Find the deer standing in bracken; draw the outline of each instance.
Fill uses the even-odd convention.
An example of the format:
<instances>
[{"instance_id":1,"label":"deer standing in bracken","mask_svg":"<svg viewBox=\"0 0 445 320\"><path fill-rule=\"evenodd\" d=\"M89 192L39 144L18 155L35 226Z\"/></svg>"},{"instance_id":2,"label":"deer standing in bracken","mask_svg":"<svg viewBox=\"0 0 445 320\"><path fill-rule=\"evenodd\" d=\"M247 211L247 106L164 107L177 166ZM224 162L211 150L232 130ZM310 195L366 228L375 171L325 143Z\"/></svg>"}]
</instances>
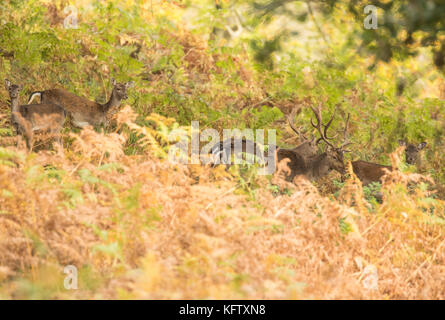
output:
<instances>
[{"instance_id":1,"label":"deer standing in bracken","mask_svg":"<svg viewBox=\"0 0 445 320\"><path fill-rule=\"evenodd\" d=\"M62 140L60 135L66 116L64 109L60 106L56 104L50 103L27 105L19 105L19 93L23 87L20 85L12 84L9 80L5 79L5 87L9 94L11 103L11 122L17 133L25 137L26 142L29 149L32 150L34 138L34 132L49 132L56 137L57 143L63 148Z\"/></svg>"},{"instance_id":2,"label":"deer standing in bracken","mask_svg":"<svg viewBox=\"0 0 445 320\"><path fill-rule=\"evenodd\" d=\"M109 101L103 105L78 96L64 89L51 89L43 91L34 91L29 97L28 103L31 103L35 97L39 96L41 100L41 103L52 103L60 105L71 117L72 124L76 127L82 128L89 125L96 126L103 124L108 125L110 117L116 112L117 112L122 100L128 99L127 89L133 86L134 82L117 83L113 78L112 81L113 89Z\"/></svg>"}]
</instances>

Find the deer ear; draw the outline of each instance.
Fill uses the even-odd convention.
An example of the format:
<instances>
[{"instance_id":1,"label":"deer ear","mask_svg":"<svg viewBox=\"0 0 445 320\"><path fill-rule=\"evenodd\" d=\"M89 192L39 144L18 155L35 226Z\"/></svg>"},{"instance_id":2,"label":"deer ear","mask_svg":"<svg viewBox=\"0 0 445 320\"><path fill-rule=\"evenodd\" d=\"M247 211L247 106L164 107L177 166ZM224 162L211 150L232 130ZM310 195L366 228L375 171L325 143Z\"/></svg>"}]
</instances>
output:
<instances>
[{"instance_id":1,"label":"deer ear","mask_svg":"<svg viewBox=\"0 0 445 320\"><path fill-rule=\"evenodd\" d=\"M423 142L419 144L417 148L418 150L422 150L427 144L426 142Z\"/></svg>"},{"instance_id":2,"label":"deer ear","mask_svg":"<svg viewBox=\"0 0 445 320\"><path fill-rule=\"evenodd\" d=\"M134 86L134 81L130 81L125 84L126 88L130 88Z\"/></svg>"},{"instance_id":3,"label":"deer ear","mask_svg":"<svg viewBox=\"0 0 445 320\"><path fill-rule=\"evenodd\" d=\"M406 146L406 142L403 140L398 140L399 145L402 146Z\"/></svg>"},{"instance_id":4,"label":"deer ear","mask_svg":"<svg viewBox=\"0 0 445 320\"><path fill-rule=\"evenodd\" d=\"M23 84L19 84L18 87L19 90L22 90L23 88Z\"/></svg>"},{"instance_id":5,"label":"deer ear","mask_svg":"<svg viewBox=\"0 0 445 320\"><path fill-rule=\"evenodd\" d=\"M116 81L114 78L111 78L111 83L114 87L115 86L117 82Z\"/></svg>"},{"instance_id":6,"label":"deer ear","mask_svg":"<svg viewBox=\"0 0 445 320\"><path fill-rule=\"evenodd\" d=\"M5 84L6 90L9 90L10 85L11 87L11 82L7 79L4 80Z\"/></svg>"}]
</instances>

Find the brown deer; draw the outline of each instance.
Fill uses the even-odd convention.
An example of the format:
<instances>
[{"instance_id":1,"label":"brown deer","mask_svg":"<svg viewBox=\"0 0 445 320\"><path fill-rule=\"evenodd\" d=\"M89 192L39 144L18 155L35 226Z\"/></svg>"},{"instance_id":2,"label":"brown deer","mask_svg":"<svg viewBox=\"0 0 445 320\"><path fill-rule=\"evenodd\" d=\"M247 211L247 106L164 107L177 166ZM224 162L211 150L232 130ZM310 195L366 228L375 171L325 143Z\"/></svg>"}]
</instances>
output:
<instances>
[{"instance_id":1,"label":"brown deer","mask_svg":"<svg viewBox=\"0 0 445 320\"><path fill-rule=\"evenodd\" d=\"M279 148L278 155L280 157L284 157L287 155L292 158L294 154L297 159L300 155L306 162L310 158L316 155L318 150L317 146L317 142L314 135L310 140L301 131L301 127L297 128L294 123L295 115L301 113L301 108L293 108L291 114L287 116L288 123L291 128L300 138L303 142L296 147L291 149Z\"/></svg>"},{"instance_id":2,"label":"brown deer","mask_svg":"<svg viewBox=\"0 0 445 320\"><path fill-rule=\"evenodd\" d=\"M308 139L300 129L295 126L294 121L295 115L301 111L301 108L294 108L291 113L291 114L286 117L291 128L300 138L303 142L296 147L291 149L279 148L274 145L269 145L269 148L272 148L277 151L279 161L285 158L291 159L292 166L297 166L297 164L304 166L308 159L316 155L318 150L317 145L315 141L315 137ZM241 157L241 152L252 153L258 156L260 161L265 161L265 153L262 148L255 142L251 140L243 138L244 139L235 138L216 143L210 150L212 157L213 165L221 163L226 165L227 169L230 165L230 155L234 153L236 157ZM238 145L241 150L235 150Z\"/></svg>"},{"instance_id":3,"label":"brown deer","mask_svg":"<svg viewBox=\"0 0 445 320\"><path fill-rule=\"evenodd\" d=\"M317 122L315 125L311 119L312 126L318 130L320 137L315 142L315 138L308 140L293 124L291 120L295 110L288 119L290 125L294 132L304 137L304 142L295 148L291 149L280 148L275 146L268 146L276 149L276 161L280 162L285 159L289 160L288 165L290 173L286 175L286 180L291 181L297 175L304 175L312 180L316 180L334 170L338 171L342 176L345 172L344 157L344 153L348 151L343 148L351 143L347 141L337 147L329 141L335 137L328 137L327 132L333 120L336 110L335 110L327 124L323 124L320 108L311 107L315 115ZM221 142L212 147L212 155L222 157L229 155L230 150L224 150L234 147L234 143L227 143ZM321 154L317 155L317 144L323 140L328 146L326 151ZM346 134L348 126L349 116L348 114L344 131L344 136L346 141ZM248 142L258 147L255 142L244 139L240 142L245 144ZM243 146L243 152L247 149ZM229 159L226 157L226 161Z\"/></svg>"},{"instance_id":4,"label":"brown deer","mask_svg":"<svg viewBox=\"0 0 445 320\"><path fill-rule=\"evenodd\" d=\"M110 116L116 112L117 112L121 101L128 98L127 92L127 88L132 87L134 82L118 83L112 78L113 89L109 101L103 105L78 96L64 89L53 89L42 91L34 91L29 97L28 103L31 103L35 97L40 96L41 103L54 103L62 106L67 113L70 114L72 124L76 127L82 128L89 125L94 126L103 124L108 125Z\"/></svg>"},{"instance_id":5,"label":"brown deer","mask_svg":"<svg viewBox=\"0 0 445 320\"><path fill-rule=\"evenodd\" d=\"M358 160L358 161L351 162L354 174L361 180L363 185L365 186L373 182L379 182L386 172L386 170L392 171L393 170L392 166L381 165L379 164ZM425 141L417 145L411 144L403 140L398 140L400 146L405 146L405 156L407 164L413 165L417 162L420 152L427 144Z\"/></svg>"},{"instance_id":6,"label":"brown deer","mask_svg":"<svg viewBox=\"0 0 445 320\"><path fill-rule=\"evenodd\" d=\"M404 140L399 140L398 142L400 146L405 146L405 154L406 162L411 165L415 165L417 162L419 158L420 151L424 149L427 144L426 142L423 142L417 145L412 144L407 142Z\"/></svg>"},{"instance_id":7,"label":"brown deer","mask_svg":"<svg viewBox=\"0 0 445 320\"><path fill-rule=\"evenodd\" d=\"M392 166L381 165L379 164L368 162L361 160L351 162L354 174L362 181L363 187L373 182L379 182L382 176L386 174L386 170L392 171Z\"/></svg>"},{"instance_id":8,"label":"brown deer","mask_svg":"<svg viewBox=\"0 0 445 320\"><path fill-rule=\"evenodd\" d=\"M23 87L22 85L11 84L9 80L5 78L5 86L10 96L11 108L11 122L17 133L25 137L28 149L32 150L34 134L35 131L43 132L47 131L56 136L56 142L63 148L62 140L60 135L66 116L64 109L58 105L49 103L45 104L23 105L19 105L19 93Z\"/></svg>"},{"instance_id":9,"label":"brown deer","mask_svg":"<svg viewBox=\"0 0 445 320\"><path fill-rule=\"evenodd\" d=\"M316 128L320 136L315 143L317 144L322 141L326 142L327 148L322 154L309 156L304 162L296 161L292 157L288 165L291 173L285 178L291 182L296 175L303 175L312 180L316 180L328 174L332 170L339 172L342 176L345 172L344 153L350 151L343 148L352 143L347 140L347 134L349 118L349 113L345 122L344 137L344 142L339 146L335 146L329 141L336 137L328 137L327 132L334 118L337 108L336 107L329 121L325 124L323 124L320 106L317 108L311 107L316 119L316 123L315 125L311 118L311 125ZM278 162L287 157L285 155L280 156L280 150L278 149L277 154Z\"/></svg>"}]
</instances>

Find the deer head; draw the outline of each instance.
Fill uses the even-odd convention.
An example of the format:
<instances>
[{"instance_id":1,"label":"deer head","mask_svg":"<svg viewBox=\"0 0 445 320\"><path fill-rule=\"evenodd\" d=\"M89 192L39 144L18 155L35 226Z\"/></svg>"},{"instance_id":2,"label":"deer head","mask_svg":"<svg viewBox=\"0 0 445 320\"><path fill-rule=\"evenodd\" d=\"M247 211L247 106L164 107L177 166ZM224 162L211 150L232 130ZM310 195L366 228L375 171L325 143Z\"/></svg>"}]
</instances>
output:
<instances>
[{"instance_id":1,"label":"deer head","mask_svg":"<svg viewBox=\"0 0 445 320\"><path fill-rule=\"evenodd\" d=\"M132 81L124 83L119 83L113 78L112 77L111 82L113 86L113 91L112 95L116 95L115 96L119 101L128 99L127 90L129 88L133 86L134 84L134 82Z\"/></svg>"},{"instance_id":2,"label":"deer head","mask_svg":"<svg viewBox=\"0 0 445 320\"><path fill-rule=\"evenodd\" d=\"M348 114L345 125L345 128L343 133L344 137L344 142L339 146L335 146L329 141L333 139L338 135L329 138L327 132L334 118L337 108L336 107L329 121L324 125L322 119L321 111L320 107L315 108L311 107L316 119L316 123L315 125L311 118L311 125L316 128L319 134L320 134L320 138L317 139L316 144L322 141L326 142L327 148L325 154L325 159L320 165L323 167L318 170L323 173L331 170L335 170L344 176L346 170L344 162L344 152L351 152L345 149L346 146L351 144L347 137L347 132L349 119L350 115Z\"/></svg>"},{"instance_id":3,"label":"deer head","mask_svg":"<svg viewBox=\"0 0 445 320\"><path fill-rule=\"evenodd\" d=\"M404 140L399 140L399 145L404 146L405 148L405 154L406 162L411 165L414 165L417 161L419 157L419 152L428 144L425 142L423 142L417 145L412 144L407 142Z\"/></svg>"},{"instance_id":4,"label":"deer head","mask_svg":"<svg viewBox=\"0 0 445 320\"><path fill-rule=\"evenodd\" d=\"M347 130L349 119L349 114L346 123L344 133L345 142L338 147L333 145L329 140L335 137L328 137L327 132L331 123L335 115L335 110L327 124L323 124L320 108L311 107L315 115L317 123L315 125L311 118L311 125L318 130L321 138L309 140L293 125L292 121L288 120L292 129L299 135L303 137L305 142L301 145L293 149L277 149L277 162L284 160L289 158L288 165L290 172L286 177L287 181L292 181L295 176L300 174L312 179L317 179L327 174L331 170L337 170L342 176L345 172L344 153L348 151L344 149L349 143L346 138ZM326 142L327 146L327 150L321 154L317 154L317 144L322 141Z\"/></svg>"},{"instance_id":5,"label":"deer head","mask_svg":"<svg viewBox=\"0 0 445 320\"><path fill-rule=\"evenodd\" d=\"M20 84L20 85L13 84L7 79L5 79L5 87L9 94L11 99L16 99L19 97L19 93L22 89L23 87L24 86Z\"/></svg>"}]
</instances>

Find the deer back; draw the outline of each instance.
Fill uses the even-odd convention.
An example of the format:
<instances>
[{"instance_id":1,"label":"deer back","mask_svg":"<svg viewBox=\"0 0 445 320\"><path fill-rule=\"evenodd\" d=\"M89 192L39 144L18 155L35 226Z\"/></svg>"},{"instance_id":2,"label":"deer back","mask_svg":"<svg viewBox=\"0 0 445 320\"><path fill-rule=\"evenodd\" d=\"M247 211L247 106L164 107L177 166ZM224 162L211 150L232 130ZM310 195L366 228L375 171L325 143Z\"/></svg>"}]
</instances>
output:
<instances>
[{"instance_id":1,"label":"deer back","mask_svg":"<svg viewBox=\"0 0 445 320\"><path fill-rule=\"evenodd\" d=\"M116 112L115 108L119 106L121 101L128 98L127 89L133 85L132 81L125 83L119 83L112 79L113 90L110 98L108 102L104 104L101 104L76 95L64 89L53 89L42 91L40 93L42 103L52 103L61 105L71 116L73 125L77 127L84 127L88 125L96 126L103 123L108 124L108 119L107 117L109 112Z\"/></svg>"},{"instance_id":2,"label":"deer back","mask_svg":"<svg viewBox=\"0 0 445 320\"><path fill-rule=\"evenodd\" d=\"M382 176L386 173L385 169L392 170L392 167L364 161L359 160L357 161L351 162L354 174L362 181L363 185L367 185L373 182L379 182Z\"/></svg>"},{"instance_id":3,"label":"deer back","mask_svg":"<svg viewBox=\"0 0 445 320\"><path fill-rule=\"evenodd\" d=\"M307 161L303 155L293 149L287 149L277 148L277 161L279 162L285 159L289 159L287 165L290 171L289 174L286 174L286 181L292 181L295 176L298 175L305 174L307 171Z\"/></svg>"},{"instance_id":4,"label":"deer back","mask_svg":"<svg viewBox=\"0 0 445 320\"><path fill-rule=\"evenodd\" d=\"M54 104L46 104L44 103L42 104L24 105L20 107L19 111L23 118L30 122L32 126L33 131L49 129L61 128L64 123L66 114L64 110L61 106Z\"/></svg>"},{"instance_id":5,"label":"deer back","mask_svg":"<svg viewBox=\"0 0 445 320\"><path fill-rule=\"evenodd\" d=\"M53 89L46 90L42 92L41 101L43 103L49 103L58 104L62 106L66 111L71 112L77 112L87 111L90 109L95 109L99 108L100 104L89 100L85 98L78 96L71 92L64 89L59 88Z\"/></svg>"}]
</instances>

